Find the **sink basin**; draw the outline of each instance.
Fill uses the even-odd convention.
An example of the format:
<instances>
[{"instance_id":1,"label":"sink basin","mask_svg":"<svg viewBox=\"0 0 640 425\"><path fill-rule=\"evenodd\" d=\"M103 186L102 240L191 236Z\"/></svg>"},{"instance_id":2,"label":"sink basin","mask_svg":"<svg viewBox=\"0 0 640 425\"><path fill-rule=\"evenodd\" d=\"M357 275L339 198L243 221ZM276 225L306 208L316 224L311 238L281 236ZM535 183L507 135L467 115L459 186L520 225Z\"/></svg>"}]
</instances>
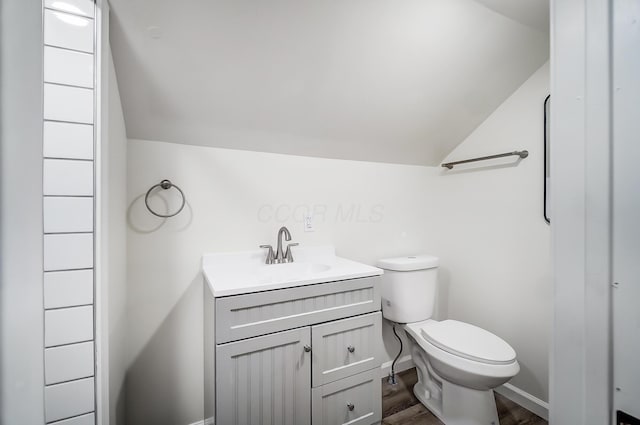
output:
<instances>
[{"instance_id":1,"label":"sink basin","mask_svg":"<svg viewBox=\"0 0 640 425\"><path fill-rule=\"evenodd\" d=\"M295 261L290 263L268 265L264 263L265 259L265 251L261 250L231 253L224 253L204 254L203 259L203 274L214 297L234 295L276 289L364 277L380 275L382 270L374 267L337 257L334 248L330 246L324 247L298 247L292 248Z\"/></svg>"},{"instance_id":2,"label":"sink basin","mask_svg":"<svg viewBox=\"0 0 640 425\"><path fill-rule=\"evenodd\" d=\"M306 277L311 277L315 275L323 273L330 270L331 266L326 264L309 263L299 262L293 262L295 263L290 263L267 265L258 269L257 274L262 278L272 281L298 279Z\"/></svg>"}]
</instances>

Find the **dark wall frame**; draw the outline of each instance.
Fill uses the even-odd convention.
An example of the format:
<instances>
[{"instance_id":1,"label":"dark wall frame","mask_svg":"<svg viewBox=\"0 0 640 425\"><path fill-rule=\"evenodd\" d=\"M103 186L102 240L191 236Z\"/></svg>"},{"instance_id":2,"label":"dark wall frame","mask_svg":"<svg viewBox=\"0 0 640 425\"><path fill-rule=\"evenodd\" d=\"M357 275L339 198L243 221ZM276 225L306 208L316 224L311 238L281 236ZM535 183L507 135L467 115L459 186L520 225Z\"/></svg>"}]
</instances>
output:
<instances>
[{"instance_id":1,"label":"dark wall frame","mask_svg":"<svg viewBox=\"0 0 640 425\"><path fill-rule=\"evenodd\" d=\"M550 225L550 218L548 210L549 202L548 200L549 190L548 186L550 174L550 149L549 145L550 141L549 127L550 109L550 94L544 100L544 132L543 142L544 146L543 165L544 169L543 174L543 216L546 222Z\"/></svg>"}]
</instances>

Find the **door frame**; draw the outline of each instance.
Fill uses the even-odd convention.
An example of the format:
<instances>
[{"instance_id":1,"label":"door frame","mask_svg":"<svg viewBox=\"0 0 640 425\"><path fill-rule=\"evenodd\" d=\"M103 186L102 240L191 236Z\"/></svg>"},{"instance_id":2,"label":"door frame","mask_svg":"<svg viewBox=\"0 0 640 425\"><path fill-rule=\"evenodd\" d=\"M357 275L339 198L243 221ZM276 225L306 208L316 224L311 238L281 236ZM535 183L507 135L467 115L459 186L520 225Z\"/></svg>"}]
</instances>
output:
<instances>
[{"instance_id":1,"label":"door frame","mask_svg":"<svg viewBox=\"0 0 640 425\"><path fill-rule=\"evenodd\" d=\"M550 366L550 424L570 424L601 425L611 422L612 401L611 328L611 96L611 2L607 0L551 0L551 93L554 103L551 113L551 197L553 206L552 235L553 281L553 323Z\"/></svg>"}]
</instances>

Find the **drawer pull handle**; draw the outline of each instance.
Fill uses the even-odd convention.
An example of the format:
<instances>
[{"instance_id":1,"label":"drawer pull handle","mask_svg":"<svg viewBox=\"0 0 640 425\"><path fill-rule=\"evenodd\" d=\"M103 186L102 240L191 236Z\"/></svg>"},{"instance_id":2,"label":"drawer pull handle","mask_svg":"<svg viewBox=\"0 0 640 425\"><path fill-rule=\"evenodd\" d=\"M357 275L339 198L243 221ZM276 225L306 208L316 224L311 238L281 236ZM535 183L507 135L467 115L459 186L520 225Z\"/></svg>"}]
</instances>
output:
<instances>
[{"instance_id":1,"label":"drawer pull handle","mask_svg":"<svg viewBox=\"0 0 640 425\"><path fill-rule=\"evenodd\" d=\"M311 352L312 350L312 348L308 345L304 345L304 351L307 352Z\"/></svg>"},{"instance_id":2,"label":"drawer pull handle","mask_svg":"<svg viewBox=\"0 0 640 425\"><path fill-rule=\"evenodd\" d=\"M353 403L347 403L347 407L349 411L353 411L355 407Z\"/></svg>"},{"instance_id":3,"label":"drawer pull handle","mask_svg":"<svg viewBox=\"0 0 640 425\"><path fill-rule=\"evenodd\" d=\"M349 352L350 353L354 353L355 351L355 347L350 345L350 346L347 347L347 349Z\"/></svg>"}]
</instances>

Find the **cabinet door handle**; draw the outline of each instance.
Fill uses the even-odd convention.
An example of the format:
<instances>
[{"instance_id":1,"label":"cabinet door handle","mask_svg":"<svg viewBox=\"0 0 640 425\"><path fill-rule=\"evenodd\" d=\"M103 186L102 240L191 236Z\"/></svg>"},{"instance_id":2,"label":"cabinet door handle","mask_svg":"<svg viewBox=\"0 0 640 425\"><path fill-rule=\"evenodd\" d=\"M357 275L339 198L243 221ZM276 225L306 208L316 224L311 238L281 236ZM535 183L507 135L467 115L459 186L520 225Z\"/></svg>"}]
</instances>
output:
<instances>
[{"instance_id":1,"label":"cabinet door handle","mask_svg":"<svg viewBox=\"0 0 640 425\"><path fill-rule=\"evenodd\" d=\"M355 347L350 345L350 346L347 347L347 349L349 352L350 353L354 353L355 351Z\"/></svg>"},{"instance_id":2,"label":"cabinet door handle","mask_svg":"<svg viewBox=\"0 0 640 425\"><path fill-rule=\"evenodd\" d=\"M353 411L355 407L354 404L349 402L348 404L347 402L347 407L349 411Z\"/></svg>"},{"instance_id":3,"label":"cabinet door handle","mask_svg":"<svg viewBox=\"0 0 640 425\"><path fill-rule=\"evenodd\" d=\"M307 352L311 352L312 350L311 346L307 345L304 345L304 351Z\"/></svg>"}]
</instances>

